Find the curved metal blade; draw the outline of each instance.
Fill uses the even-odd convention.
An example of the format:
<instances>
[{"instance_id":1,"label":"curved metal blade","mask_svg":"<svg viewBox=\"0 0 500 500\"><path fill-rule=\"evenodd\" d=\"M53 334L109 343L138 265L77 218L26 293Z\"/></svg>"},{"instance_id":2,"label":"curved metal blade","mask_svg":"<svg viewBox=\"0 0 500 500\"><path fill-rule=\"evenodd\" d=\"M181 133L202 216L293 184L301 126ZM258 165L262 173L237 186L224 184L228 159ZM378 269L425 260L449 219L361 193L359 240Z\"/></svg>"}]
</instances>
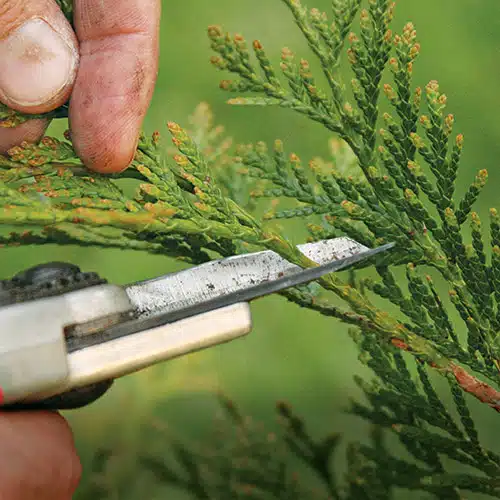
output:
<instances>
[{"instance_id":1,"label":"curved metal blade","mask_svg":"<svg viewBox=\"0 0 500 500\"><path fill-rule=\"evenodd\" d=\"M127 286L126 291L140 317L146 317L161 313L166 313L181 309L257 285L299 272L301 268L287 261L273 251L263 251L255 253L244 254L210 262L178 272ZM344 237L299 245L296 247L308 258L320 265L339 260L368 251L368 248L355 241Z\"/></svg>"}]
</instances>

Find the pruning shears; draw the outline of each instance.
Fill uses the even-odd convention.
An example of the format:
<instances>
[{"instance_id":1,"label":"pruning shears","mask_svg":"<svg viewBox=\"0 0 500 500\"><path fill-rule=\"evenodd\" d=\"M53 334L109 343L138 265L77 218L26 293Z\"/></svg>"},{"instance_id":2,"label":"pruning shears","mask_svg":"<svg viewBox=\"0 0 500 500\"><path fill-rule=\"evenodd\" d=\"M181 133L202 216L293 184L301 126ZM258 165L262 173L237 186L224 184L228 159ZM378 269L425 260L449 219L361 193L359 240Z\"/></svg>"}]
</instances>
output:
<instances>
[{"instance_id":1,"label":"pruning shears","mask_svg":"<svg viewBox=\"0 0 500 500\"><path fill-rule=\"evenodd\" d=\"M348 238L336 238L297 246L299 251L318 265L304 269L289 262L270 250L249 253L212 261L177 272L123 286L108 283L95 273L83 272L76 266L66 263L47 263L26 270L7 280L0 281L0 406L1 410L18 409L75 409L94 402L107 391L115 379L163 361L243 337L252 330L252 320L249 303L255 299L314 281L326 274L342 270L391 248L393 243L370 249Z\"/></svg>"}]
</instances>

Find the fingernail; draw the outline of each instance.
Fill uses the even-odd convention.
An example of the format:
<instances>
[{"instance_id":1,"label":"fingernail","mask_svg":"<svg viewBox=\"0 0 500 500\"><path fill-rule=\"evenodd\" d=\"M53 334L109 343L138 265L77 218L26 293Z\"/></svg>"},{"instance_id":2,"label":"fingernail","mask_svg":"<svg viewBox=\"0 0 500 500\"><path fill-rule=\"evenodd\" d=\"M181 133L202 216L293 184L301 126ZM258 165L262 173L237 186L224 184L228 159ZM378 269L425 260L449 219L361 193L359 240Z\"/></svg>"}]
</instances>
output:
<instances>
[{"instance_id":1,"label":"fingernail","mask_svg":"<svg viewBox=\"0 0 500 500\"><path fill-rule=\"evenodd\" d=\"M28 107L48 103L58 95L74 79L78 60L77 48L72 46L44 20L37 18L29 20L12 32L4 39L0 41L0 90L11 103Z\"/></svg>"}]
</instances>

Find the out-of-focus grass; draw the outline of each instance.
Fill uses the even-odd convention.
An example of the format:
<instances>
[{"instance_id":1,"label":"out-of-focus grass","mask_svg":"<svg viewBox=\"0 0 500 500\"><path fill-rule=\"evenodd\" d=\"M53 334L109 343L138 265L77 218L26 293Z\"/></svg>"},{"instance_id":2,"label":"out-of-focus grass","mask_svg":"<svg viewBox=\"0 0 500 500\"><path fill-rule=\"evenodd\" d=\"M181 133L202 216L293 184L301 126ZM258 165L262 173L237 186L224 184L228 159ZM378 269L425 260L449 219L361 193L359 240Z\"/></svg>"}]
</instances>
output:
<instances>
[{"instance_id":1,"label":"out-of-focus grass","mask_svg":"<svg viewBox=\"0 0 500 500\"><path fill-rule=\"evenodd\" d=\"M349 397L357 394L352 382L352 374L362 371L343 325L289 305L279 298L271 297L254 304L255 329L247 339L155 367L119 381L107 396L90 407L69 414L86 472L77 499L96 498L91 485L96 478L90 473L95 452L100 447L112 447L116 453L100 482L107 485L108 499L184 499L136 466L137 455L163 445L150 426L156 419L180 434L194 436L209 423L215 410L214 402L207 392L222 388L242 403L247 411L270 421L275 400L287 399L305 416L316 431L340 430L349 438L356 438L364 431L359 422L351 420L341 412ZM210 24L220 24L232 31L242 32L249 39L260 38L274 60L278 61L280 48L286 45L308 57L304 43L284 5L278 0L252 0L201 2L197 0L172 1L164 0L160 74L152 106L145 124L146 131L164 130L166 120L175 120L186 126L188 116L200 101L209 101L218 119L238 141L272 140L278 136L306 158L316 154L326 154L326 135L320 127L284 110L231 108L224 103L227 95L218 90L219 74L210 67L206 27ZM460 184L462 190L478 168L489 168L490 181L477 208L485 217L487 209L496 203L500 172L497 164L500 152L499 92L500 4L494 0L440 0L421 0L417 2L399 1L394 28L399 30L408 19L415 22L422 45L422 54L416 67L415 78L420 86L432 79L439 79L448 96L450 109L456 114L457 128L466 135L466 146ZM69 260L121 284L176 269L180 265L165 258L126 252L51 247L2 249L1 276L8 276L22 267L51 259ZM495 415L482 411L482 433L493 438ZM309 7L329 8L326 0L311 0Z\"/></svg>"}]
</instances>

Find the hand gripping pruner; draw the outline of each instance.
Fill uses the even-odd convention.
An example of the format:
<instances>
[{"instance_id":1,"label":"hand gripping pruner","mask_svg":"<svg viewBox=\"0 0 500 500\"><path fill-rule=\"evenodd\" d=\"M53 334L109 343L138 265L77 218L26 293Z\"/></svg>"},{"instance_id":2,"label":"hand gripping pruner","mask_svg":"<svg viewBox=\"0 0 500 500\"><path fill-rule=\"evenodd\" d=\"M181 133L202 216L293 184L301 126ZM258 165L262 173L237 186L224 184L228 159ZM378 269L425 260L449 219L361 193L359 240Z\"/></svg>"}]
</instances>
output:
<instances>
[{"instance_id":1,"label":"hand gripping pruner","mask_svg":"<svg viewBox=\"0 0 500 500\"><path fill-rule=\"evenodd\" d=\"M292 264L271 251L260 251L212 261L153 279L124 286L109 284L94 273L84 273L76 266L64 263L43 264L19 273L11 279L0 281L0 406L1 410L38 408L61 409L79 408L93 402L105 393L115 379L159 362L241 337L250 332L252 324L249 302L257 298L314 281L328 273L341 270L391 248L391 243L371 250L347 237L298 245L298 250L318 265L305 269Z\"/></svg>"}]
</instances>

